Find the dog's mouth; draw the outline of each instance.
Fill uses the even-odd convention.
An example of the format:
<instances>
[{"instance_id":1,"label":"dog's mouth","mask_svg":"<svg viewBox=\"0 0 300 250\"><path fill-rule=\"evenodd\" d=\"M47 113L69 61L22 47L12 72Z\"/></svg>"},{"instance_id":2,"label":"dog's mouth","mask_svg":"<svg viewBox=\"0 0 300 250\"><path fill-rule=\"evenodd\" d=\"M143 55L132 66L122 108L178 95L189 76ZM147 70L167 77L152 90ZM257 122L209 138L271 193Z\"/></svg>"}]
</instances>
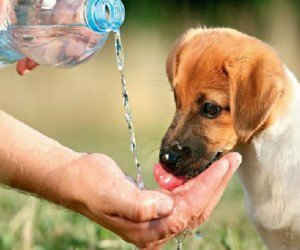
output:
<instances>
[{"instance_id":1,"label":"dog's mouth","mask_svg":"<svg viewBox=\"0 0 300 250\"><path fill-rule=\"evenodd\" d=\"M219 160L223 155L223 153L224 152L220 151L219 152L215 154L213 158L207 163L206 164L199 167L195 167L189 170L187 175L186 176L187 180L193 179L194 178L199 175L205 171L215 162Z\"/></svg>"},{"instance_id":2,"label":"dog's mouth","mask_svg":"<svg viewBox=\"0 0 300 250\"><path fill-rule=\"evenodd\" d=\"M154 168L154 175L156 180L160 187L166 189L170 191L182 185L189 180L194 178L199 175L206 170L215 162L220 159L223 155L223 151L219 151L219 152L215 154L213 158L207 163L204 165L197 167L189 167L187 166L183 168L185 169L184 173L179 174L177 173L171 173L167 168L167 167L160 163L155 165Z\"/></svg>"}]
</instances>

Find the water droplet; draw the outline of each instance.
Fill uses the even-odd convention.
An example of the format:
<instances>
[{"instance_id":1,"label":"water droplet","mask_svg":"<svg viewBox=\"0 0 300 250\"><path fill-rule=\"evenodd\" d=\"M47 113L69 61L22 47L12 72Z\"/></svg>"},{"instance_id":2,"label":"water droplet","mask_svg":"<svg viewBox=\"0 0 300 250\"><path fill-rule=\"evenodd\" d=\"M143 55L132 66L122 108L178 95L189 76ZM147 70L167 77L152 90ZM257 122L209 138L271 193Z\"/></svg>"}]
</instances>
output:
<instances>
[{"instance_id":1,"label":"water droplet","mask_svg":"<svg viewBox=\"0 0 300 250\"><path fill-rule=\"evenodd\" d=\"M201 231L196 231L194 235L196 240L202 240L203 239L203 235Z\"/></svg>"}]
</instances>

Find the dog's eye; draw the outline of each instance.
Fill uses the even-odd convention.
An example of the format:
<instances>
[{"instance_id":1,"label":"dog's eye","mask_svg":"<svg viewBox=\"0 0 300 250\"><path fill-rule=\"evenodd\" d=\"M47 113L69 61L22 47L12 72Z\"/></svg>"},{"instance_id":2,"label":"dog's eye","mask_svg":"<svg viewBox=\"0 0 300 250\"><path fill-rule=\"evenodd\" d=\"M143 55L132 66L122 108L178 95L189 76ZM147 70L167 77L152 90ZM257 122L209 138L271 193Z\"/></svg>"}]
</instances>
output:
<instances>
[{"instance_id":1,"label":"dog's eye","mask_svg":"<svg viewBox=\"0 0 300 250\"><path fill-rule=\"evenodd\" d=\"M201 111L201 114L206 117L212 119L216 118L220 113L222 109L221 107L212 103L205 103Z\"/></svg>"}]
</instances>

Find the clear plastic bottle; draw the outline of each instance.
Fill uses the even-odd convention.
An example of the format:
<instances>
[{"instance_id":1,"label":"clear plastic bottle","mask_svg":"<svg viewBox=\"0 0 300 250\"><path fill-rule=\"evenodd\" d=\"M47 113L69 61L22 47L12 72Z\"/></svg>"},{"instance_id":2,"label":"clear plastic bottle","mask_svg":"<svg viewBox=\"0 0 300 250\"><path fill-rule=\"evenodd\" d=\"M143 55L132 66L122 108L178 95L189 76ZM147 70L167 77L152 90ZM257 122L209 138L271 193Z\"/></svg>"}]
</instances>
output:
<instances>
[{"instance_id":1,"label":"clear plastic bottle","mask_svg":"<svg viewBox=\"0 0 300 250\"><path fill-rule=\"evenodd\" d=\"M125 16L125 11L121 0L0 0L2 7L0 15L0 66L13 63L22 58L27 57L42 65L61 67L70 67L76 65L85 61L102 48L106 41L108 36L111 31L118 31L124 20Z\"/></svg>"}]
</instances>

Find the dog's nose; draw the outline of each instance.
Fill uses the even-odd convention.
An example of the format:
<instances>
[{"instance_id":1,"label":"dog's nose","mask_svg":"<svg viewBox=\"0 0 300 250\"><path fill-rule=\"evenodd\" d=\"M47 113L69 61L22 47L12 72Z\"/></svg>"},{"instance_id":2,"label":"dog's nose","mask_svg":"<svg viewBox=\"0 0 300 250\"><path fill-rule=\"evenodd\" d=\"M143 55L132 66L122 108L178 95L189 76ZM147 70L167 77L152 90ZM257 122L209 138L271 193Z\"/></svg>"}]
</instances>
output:
<instances>
[{"instance_id":1,"label":"dog's nose","mask_svg":"<svg viewBox=\"0 0 300 250\"><path fill-rule=\"evenodd\" d=\"M189 147L186 147L182 146L178 143L176 143L169 147L164 149L161 149L160 156L160 163L161 163L171 171L175 169L179 161L190 152L190 151Z\"/></svg>"}]
</instances>

